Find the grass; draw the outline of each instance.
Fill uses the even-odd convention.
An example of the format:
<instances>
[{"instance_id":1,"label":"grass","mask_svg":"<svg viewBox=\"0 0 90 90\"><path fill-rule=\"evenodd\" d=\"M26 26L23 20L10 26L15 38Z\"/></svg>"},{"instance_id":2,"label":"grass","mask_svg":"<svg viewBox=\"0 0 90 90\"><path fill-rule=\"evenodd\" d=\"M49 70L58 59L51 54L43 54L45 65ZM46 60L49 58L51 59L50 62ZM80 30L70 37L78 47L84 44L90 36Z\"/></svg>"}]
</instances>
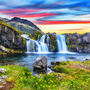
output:
<instances>
[{"instance_id":1,"label":"grass","mask_svg":"<svg viewBox=\"0 0 90 90\"><path fill-rule=\"evenodd\" d=\"M68 62L63 63L65 62L61 62L59 66L55 66L55 68L54 69L59 72L60 72L63 78L62 82L61 87L62 90L90 90L89 85L90 87L90 61L83 62L79 61L66 61Z\"/></svg>"},{"instance_id":2,"label":"grass","mask_svg":"<svg viewBox=\"0 0 90 90\"><path fill-rule=\"evenodd\" d=\"M6 80L6 81L15 83L14 88L11 90L54 90L60 86L61 81L57 78L57 74L53 73L52 74L44 75L40 74L39 76L33 76L32 74L27 67L16 66L10 65L6 65L8 66L0 66L0 68L4 68L8 71L4 74L1 74L0 72L0 76L5 75L9 75L9 76Z\"/></svg>"},{"instance_id":3,"label":"grass","mask_svg":"<svg viewBox=\"0 0 90 90\"><path fill-rule=\"evenodd\" d=\"M12 82L15 83L14 88L11 90L90 90L89 85L90 87L90 61L83 62L77 61L69 61L65 62L61 62L59 66L55 66L55 70L59 72L57 73L53 73L44 75L40 74L39 76L33 76L29 69L26 67L16 66L14 65L0 66L0 68L4 68L8 71L4 74L0 73L0 76L5 75L9 75L9 77L7 79L8 82ZM64 78L61 81L59 80L58 75L59 74ZM87 68L88 66L89 68L89 69Z\"/></svg>"}]
</instances>

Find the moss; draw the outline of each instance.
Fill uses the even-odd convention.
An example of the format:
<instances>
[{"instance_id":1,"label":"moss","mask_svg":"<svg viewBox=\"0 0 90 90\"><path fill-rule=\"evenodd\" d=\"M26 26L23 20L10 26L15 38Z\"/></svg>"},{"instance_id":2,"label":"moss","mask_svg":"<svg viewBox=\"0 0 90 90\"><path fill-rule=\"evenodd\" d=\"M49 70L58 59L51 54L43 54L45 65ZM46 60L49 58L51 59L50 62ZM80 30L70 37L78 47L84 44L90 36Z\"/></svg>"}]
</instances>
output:
<instances>
[{"instance_id":1,"label":"moss","mask_svg":"<svg viewBox=\"0 0 90 90\"><path fill-rule=\"evenodd\" d=\"M10 48L5 48L8 50L10 50Z\"/></svg>"},{"instance_id":2,"label":"moss","mask_svg":"<svg viewBox=\"0 0 90 90\"><path fill-rule=\"evenodd\" d=\"M83 48L84 47L79 45L79 48Z\"/></svg>"},{"instance_id":3,"label":"moss","mask_svg":"<svg viewBox=\"0 0 90 90\"><path fill-rule=\"evenodd\" d=\"M45 43L47 43L47 33L45 36Z\"/></svg>"},{"instance_id":4,"label":"moss","mask_svg":"<svg viewBox=\"0 0 90 90\"><path fill-rule=\"evenodd\" d=\"M53 51L57 51L57 37L53 38L51 34L49 34L50 40L51 40L51 44L53 49Z\"/></svg>"},{"instance_id":5,"label":"moss","mask_svg":"<svg viewBox=\"0 0 90 90\"><path fill-rule=\"evenodd\" d=\"M65 38L66 42L67 45L71 43L69 42L68 41L68 36L66 34L66 40Z\"/></svg>"},{"instance_id":6,"label":"moss","mask_svg":"<svg viewBox=\"0 0 90 90\"><path fill-rule=\"evenodd\" d=\"M6 26L10 28L11 29L12 29L17 32L17 33L21 35L22 34L24 34L22 32L17 30L13 27L9 25L4 21L0 19L0 23L2 26L2 27Z\"/></svg>"},{"instance_id":7,"label":"moss","mask_svg":"<svg viewBox=\"0 0 90 90\"><path fill-rule=\"evenodd\" d=\"M26 47L26 40L27 39L23 38L23 43Z\"/></svg>"},{"instance_id":8,"label":"moss","mask_svg":"<svg viewBox=\"0 0 90 90\"><path fill-rule=\"evenodd\" d=\"M67 45L69 50L71 50L71 45Z\"/></svg>"},{"instance_id":9,"label":"moss","mask_svg":"<svg viewBox=\"0 0 90 90\"><path fill-rule=\"evenodd\" d=\"M43 35L40 31L35 30L31 36L30 34L30 38L36 40L38 40L38 35L39 37L39 41L40 39Z\"/></svg>"}]
</instances>

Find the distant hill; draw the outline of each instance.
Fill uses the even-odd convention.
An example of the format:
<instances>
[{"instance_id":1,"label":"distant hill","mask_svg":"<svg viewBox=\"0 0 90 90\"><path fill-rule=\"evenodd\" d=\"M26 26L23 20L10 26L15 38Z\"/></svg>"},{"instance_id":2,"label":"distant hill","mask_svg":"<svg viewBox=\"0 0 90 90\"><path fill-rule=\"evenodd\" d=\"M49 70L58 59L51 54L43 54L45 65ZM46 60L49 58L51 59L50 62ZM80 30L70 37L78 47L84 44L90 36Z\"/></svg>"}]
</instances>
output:
<instances>
[{"instance_id":1,"label":"distant hill","mask_svg":"<svg viewBox=\"0 0 90 90\"><path fill-rule=\"evenodd\" d=\"M43 33L35 24L30 21L26 20L27 19L23 19L16 17L12 18L11 20L7 20L7 22L10 26L14 27L18 30L28 33L32 33L31 34L36 31L38 31L42 33Z\"/></svg>"},{"instance_id":2,"label":"distant hill","mask_svg":"<svg viewBox=\"0 0 90 90\"><path fill-rule=\"evenodd\" d=\"M6 22L10 21L8 20L10 19L0 17L0 19Z\"/></svg>"}]
</instances>

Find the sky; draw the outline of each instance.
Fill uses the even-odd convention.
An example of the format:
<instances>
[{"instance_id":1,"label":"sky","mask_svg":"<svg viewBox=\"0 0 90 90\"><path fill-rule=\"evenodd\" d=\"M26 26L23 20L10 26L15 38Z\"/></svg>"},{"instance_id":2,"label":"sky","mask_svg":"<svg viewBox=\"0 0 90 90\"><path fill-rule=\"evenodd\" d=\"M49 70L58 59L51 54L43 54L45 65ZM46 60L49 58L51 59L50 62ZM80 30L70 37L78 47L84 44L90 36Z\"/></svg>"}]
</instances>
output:
<instances>
[{"instance_id":1,"label":"sky","mask_svg":"<svg viewBox=\"0 0 90 90\"><path fill-rule=\"evenodd\" d=\"M0 17L4 18L8 18L10 19L14 17L18 17L29 20L31 21L39 27L42 31L46 33L49 32L56 32L57 34L66 33L83 33L81 34L88 32L90 32L90 0L0 0Z\"/></svg>"}]
</instances>

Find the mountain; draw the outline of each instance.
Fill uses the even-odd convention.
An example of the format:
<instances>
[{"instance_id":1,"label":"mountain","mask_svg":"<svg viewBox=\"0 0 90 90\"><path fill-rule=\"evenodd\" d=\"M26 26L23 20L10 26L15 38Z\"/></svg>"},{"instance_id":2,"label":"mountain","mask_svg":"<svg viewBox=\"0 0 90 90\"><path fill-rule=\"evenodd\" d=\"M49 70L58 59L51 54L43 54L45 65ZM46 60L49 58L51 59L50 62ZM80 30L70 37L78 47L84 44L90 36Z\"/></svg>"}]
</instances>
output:
<instances>
[{"instance_id":1,"label":"mountain","mask_svg":"<svg viewBox=\"0 0 90 90\"><path fill-rule=\"evenodd\" d=\"M10 19L0 17L0 19L6 22L10 21L8 20Z\"/></svg>"},{"instance_id":2,"label":"mountain","mask_svg":"<svg viewBox=\"0 0 90 90\"><path fill-rule=\"evenodd\" d=\"M24 32L33 34L33 32L38 31L41 33L43 33L35 24L30 21L26 20L27 19L23 19L16 17L12 18L12 19L7 21L7 23L11 26L16 28L16 29Z\"/></svg>"}]
</instances>

